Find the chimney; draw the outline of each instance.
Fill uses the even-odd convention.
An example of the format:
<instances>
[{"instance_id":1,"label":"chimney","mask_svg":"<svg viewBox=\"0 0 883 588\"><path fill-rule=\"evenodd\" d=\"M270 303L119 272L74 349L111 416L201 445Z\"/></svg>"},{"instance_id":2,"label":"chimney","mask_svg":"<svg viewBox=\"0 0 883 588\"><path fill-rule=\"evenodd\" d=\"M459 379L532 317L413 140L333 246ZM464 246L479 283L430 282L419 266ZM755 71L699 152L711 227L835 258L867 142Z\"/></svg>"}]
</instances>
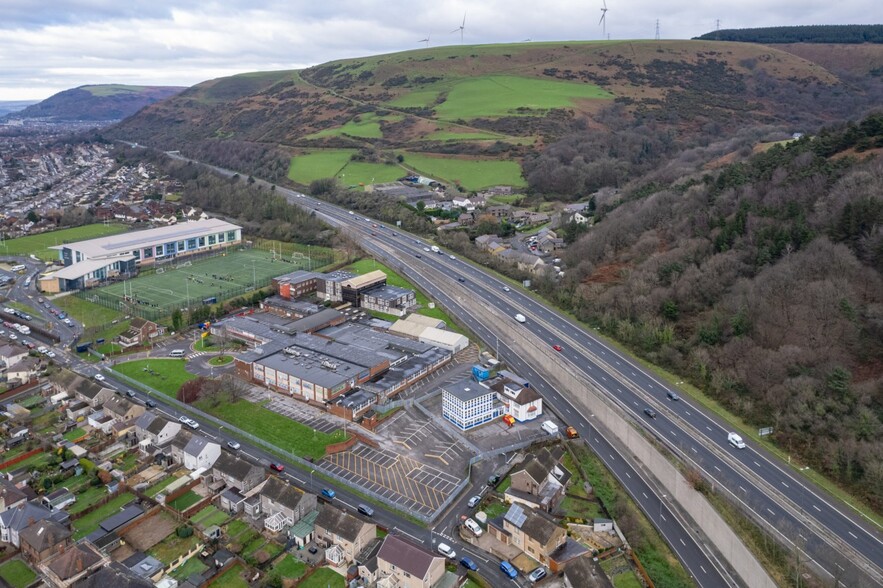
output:
<instances>
[{"instance_id":1,"label":"chimney","mask_svg":"<svg viewBox=\"0 0 883 588\"><path fill-rule=\"evenodd\" d=\"M79 573L83 571L83 561L82 557L78 555L78 556L75 561L76 563L76 567L77 573Z\"/></svg>"}]
</instances>

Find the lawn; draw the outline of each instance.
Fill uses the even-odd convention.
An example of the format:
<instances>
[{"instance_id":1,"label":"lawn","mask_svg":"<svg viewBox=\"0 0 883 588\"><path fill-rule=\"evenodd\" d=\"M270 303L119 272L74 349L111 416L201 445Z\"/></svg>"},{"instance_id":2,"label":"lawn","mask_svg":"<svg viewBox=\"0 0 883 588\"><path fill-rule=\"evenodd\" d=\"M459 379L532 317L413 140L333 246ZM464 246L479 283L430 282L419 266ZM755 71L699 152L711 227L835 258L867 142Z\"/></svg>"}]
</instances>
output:
<instances>
[{"instance_id":1,"label":"lawn","mask_svg":"<svg viewBox=\"0 0 883 588\"><path fill-rule=\"evenodd\" d=\"M518 205L525 198L524 194L500 194L491 197L488 201L498 204L503 204Z\"/></svg>"},{"instance_id":2,"label":"lawn","mask_svg":"<svg viewBox=\"0 0 883 588\"><path fill-rule=\"evenodd\" d=\"M200 495L191 490L170 502L167 502L167 505L177 511L182 512L198 502L203 498Z\"/></svg>"},{"instance_id":3,"label":"lawn","mask_svg":"<svg viewBox=\"0 0 883 588\"><path fill-rule=\"evenodd\" d=\"M0 471L7 471L12 469L16 469L24 467L27 467L31 469L36 469L48 463L52 457L52 453L48 452L41 452L43 453L38 453L22 461L7 467Z\"/></svg>"},{"instance_id":4,"label":"lawn","mask_svg":"<svg viewBox=\"0 0 883 588\"><path fill-rule=\"evenodd\" d=\"M305 580L298 584L298 588L345 588L345 578L329 568L324 567L319 569Z\"/></svg>"},{"instance_id":5,"label":"lawn","mask_svg":"<svg viewBox=\"0 0 883 588\"><path fill-rule=\"evenodd\" d=\"M239 535L249 528L249 525L243 521L239 519L235 519L229 523L226 528L225 531L229 539L231 540Z\"/></svg>"},{"instance_id":6,"label":"lawn","mask_svg":"<svg viewBox=\"0 0 883 588\"><path fill-rule=\"evenodd\" d=\"M572 107L575 100L586 99L613 99L613 95L595 85L512 76L483 76L475 78L468 78L456 81L450 88L445 102L435 107L437 118L445 120L451 120L531 114L519 109L543 110Z\"/></svg>"},{"instance_id":7,"label":"lawn","mask_svg":"<svg viewBox=\"0 0 883 588\"><path fill-rule=\"evenodd\" d=\"M36 573L22 561L18 559L14 559L6 562L0 565L0 577L8 583L13 588L25 588L35 581L37 577Z\"/></svg>"},{"instance_id":8,"label":"lawn","mask_svg":"<svg viewBox=\"0 0 883 588\"><path fill-rule=\"evenodd\" d=\"M257 538L245 545L242 550L242 556L249 564L258 564L270 561L280 554L284 550L282 546L272 541L268 541L262 536L258 534ZM260 561L256 559L256 555L260 552L264 552L265 556Z\"/></svg>"},{"instance_id":9,"label":"lawn","mask_svg":"<svg viewBox=\"0 0 883 588\"><path fill-rule=\"evenodd\" d=\"M494 159L462 159L449 156L436 156L407 152L405 156L404 165L417 171L424 175L443 180L449 183L458 183L467 190L475 191L496 185L525 186L526 182L521 174L521 167L517 162Z\"/></svg>"},{"instance_id":10,"label":"lawn","mask_svg":"<svg viewBox=\"0 0 883 588\"><path fill-rule=\"evenodd\" d=\"M377 269L386 272L388 285L411 289L415 290L417 303L423 307L416 313L445 321L448 329L455 332L462 333L461 329L452 320L440 307L428 308L429 299L420 291L404 278L393 271L384 265L372 259L362 259L348 266L346 269L358 274L364 274Z\"/></svg>"},{"instance_id":11,"label":"lawn","mask_svg":"<svg viewBox=\"0 0 883 588\"><path fill-rule=\"evenodd\" d=\"M211 406L207 401L201 400L196 403L197 407L210 414L260 438L277 447L283 452L291 452L303 458L312 457L317 459L323 457L328 444L340 442L346 440L342 430L337 430L331 434L318 432L305 425L245 400L239 400L233 403L223 402L216 406Z\"/></svg>"},{"instance_id":12,"label":"lawn","mask_svg":"<svg viewBox=\"0 0 883 588\"><path fill-rule=\"evenodd\" d=\"M560 506L566 516L573 518L578 518L590 520L604 516L598 503L591 500L582 500L569 496L565 496Z\"/></svg>"},{"instance_id":13,"label":"lawn","mask_svg":"<svg viewBox=\"0 0 883 588\"><path fill-rule=\"evenodd\" d=\"M214 357L209 360L209 364L216 366L222 366L230 363L233 361L233 357L228 355L222 355Z\"/></svg>"},{"instance_id":14,"label":"lawn","mask_svg":"<svg viewBox=\"0 0 883 588\"><path fill-rule=\"evenodd\" d=\"M33 235L7 240L0 245L0 255L28 255L32 254L45 261L60 260L59 251L48 249L52 246L117 234L128 230L129 226L121 224L103 224L99 223Z\"/></svg>"},{"instance_id":15,"label":"lawn","mask_svg":"<svg viewBox=\"0 0 883 588\"><path fill-rule=\"evenodd\" d=\"M482 511L486 513L489 519L495 518L503 515L507 512L509 507L504 503L496 501L493 501L480 508Z\"/></svg>"},{"instance_id":16,"label":"lawn","mask_svg":"<svg viewBox=\"0 0 883 588\"><path fill-rule=\"evenodd\" d=\"M241 577L244 570L243 566L238 563L231 567L215 580L211 583L213 588L248 588L249 584Z\"/></svg>"},{"instance_id":17,"label":"lawn","mask_svg":"<svg viewBox=\"0 0 883 588\"><path fill-rule=\"evenodd\" d=\"M289 178L306 186L315 180L337 176L340 171L349 161L355 150L349 149L332 149L328 150L319 150L298 155L292 158L288 174Z\"/></svg>"},{"instance_id":18,"label":"lawn","mask_svg":"<svg viewBox=\"0 0 883 588\"><path fill-rule=\"evenodd\" d=\"M131 361L117 364L113 369L131 378L141 382L171 397L175 397L179 389L184 383L197 377L185 370L186 361L182 359L152 358Z\"/></svg>"},{"instance_id":19,"label":"lawn","mask_svg":"<svg viewBox=\"0 0 883 588\"><path fill-rule=\"evenodd\" d=\"M185 564L174 570L171 574L172 577L182 582L188 578L191 574L201 574L208 569L208 566L201 561L198 557L191 557Z\"/></svg>"},{"instance_id":20,"label":"lawn","mask_svg":"<svg viewBox=\"0 0 883 588\"><path fill-rule=\"evenodd\" d=\"M84 327L108 324L112 323L112 321L121 319L123 315L119 310L107 308L98 304L93 303L73 295L67 295L53 299L52 303L69 314L72 318L81 323Z\"/></svg>"},{"instance_id":21,"label":"lawn","mask_svg":"<svg viewBox=\"0 0 883 588\"><path fill-rule=\"evenodd\" d=\"M215 525L222 525L229 517L227 514L212 505L208 505L192 517L191 518L191 522L195 525L199 525L205 528Z\"/></svg>"},{"instance_id":22,"label":"lawn","mask_svg":"<svg viewBox=\"0 0 883 588\"><path fill-rule=\"evenodd\" d=\"M288 554L278 563L274 566L274 570L283 578L290 578L295 579L299 578L305 574L307 570L306 564Z\"/></svg>"},{"instance_id":23,"label":"lawn","mask_svg":"<svg viewBox=\"0 0 883 588\"><path fill-rule=\"evenodd\" d=\"M76 502L67 509L69 514L74 515L79 513L85 510L99 501L107 494L107 487L103 486L91 486L84 491L76 495Z\"/></svg>"},{"instance_id":24,"label":"lawn","mask_svg":"<svg viewBox=\"0 0 883 588\"><path fill-rule=\"evenodd\" d=\"M169 476L161 481L149 487L145 492L146 495L150 497L154 497L172 483L178 479L177 477L173 476Z\"/></svg>"},{"instance_id":25,"label":"lawn","mask_svg":"<svg viewBox=\"0 0 883 588\"><path fill-rule=\"evenodd\" d=\"M63 438L68 441L73 441L79 439L85 435L86 433L84 429L78 427L68 432L63 435Z\"/></svg>"},{"instance_id":26,"label":"lawn","mask_svg":"<svg viewBox=\"0 0 883 588\"><path fill-rule=\"evenodd\" d=\"M118 512L124 506L136 498L133 494L127 492L115 497L103 506L73 522L74 533L72 538L76 541L97 529L100 522Z\"/></svg>"},{"instance_id":27,"label":"lawn","mask_svg":"<svg viewBox=\"0 0 883 588\"><path fill-rule=\"evenodd\" d=\"M147 554L156 558L167 565L179 557L187 552L200 542L200 538L195 534L185 538L180 538L174 531L159 543L155 545L147 551Z\"/></svg>"}]
</instances>

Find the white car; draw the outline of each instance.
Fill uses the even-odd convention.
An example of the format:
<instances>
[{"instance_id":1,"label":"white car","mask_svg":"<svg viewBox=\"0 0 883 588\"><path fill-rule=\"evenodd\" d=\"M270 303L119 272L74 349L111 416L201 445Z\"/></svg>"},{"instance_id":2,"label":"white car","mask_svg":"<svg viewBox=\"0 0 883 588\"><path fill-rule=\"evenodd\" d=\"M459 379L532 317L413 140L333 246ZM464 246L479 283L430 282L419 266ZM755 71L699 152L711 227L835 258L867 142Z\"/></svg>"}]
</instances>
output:
<instances>
[{"instance_id":1,"label":"white car","mask_svg":"<svg viewBox=\"0 0 883 588\"><path fill-rule=\"evenodd\" d=\"M455 260L457 258L453 255L451 255L449 256L451 260Z\"/></svg>"},{"instance_id":2,"label":"white car","mask_svg":"<svg viewBox=\"0 0 883 588\"><path fill-rule=\"evenodd\" d=\"M456 558L456 552L448 545L444 543L440 543L437 548L439 553L448 558L452 560Z\"/></svg>"},{"instance_id":3,"label":"white car","mask_svg":"<svg viewBox=\"0 0 883 588\"><path fill-rule=\"evenodd\" d=\"M348 210L348 214L353 215L354 215L354 213L351 209L349 212Z\"/></svg>"},{"instance_id":4,"label":"white car","mask_svg":"<svg viewBox=\"0 0 883 588\"><path fill-rule=\"evenodd\" d=\"M480 502L481 501L481 497L480 495L476 495L472 497L471 497L468 502L467 504L469 508L473 508L477 506Z\"/></svg>"},{"instance_id":5,"label":"white car","mask_svg":"<svg viewBox=\"0 0 883 588\"><path fill-rule=\"evenodd\" d=\"M12 333L9 336L10 339L13 340L17 340L18 338L16 334Z\"/></svg>"},{"instance_id":6,"label":"white car","mask_svg":"<svg viewBox=\"0 0 883 588\"><path fill-rule=\"evenodd\" d=\"M105 380L105 376L99 373L100 374L95 374L94 379L98 381L103 381Z\"/></svg>"},{"instance_id":7,"label":"white car","mask_svg":"<svg viewBox=\"0 0 883 588\"><path fill-rule=\"evenodd\" d=\"M47 357L51 358L55 358L56 356L56 355L53 351L49 351L47 354Z\"/></svg>"},{"instance_id":8,"label":"white car","mask_svg":"<svg viewBox=\"0 0 883 588\"><path fill-rule=\"evenodd\" d=\"M511 289L507 286L504 286L503 289L506 292L510 292Z\"/></svg>"},{"instance_id":9,"label":"white car","mask_svg":"<svg viewBox=\"0 0 883 588\"><path fill-rule=\"evenodd\" d=\"M476 521L471 518L467 518L464 522L464 526L468 529L477 537L481 536L483 534L483 530Z\"/></svg>"}]
</instances>

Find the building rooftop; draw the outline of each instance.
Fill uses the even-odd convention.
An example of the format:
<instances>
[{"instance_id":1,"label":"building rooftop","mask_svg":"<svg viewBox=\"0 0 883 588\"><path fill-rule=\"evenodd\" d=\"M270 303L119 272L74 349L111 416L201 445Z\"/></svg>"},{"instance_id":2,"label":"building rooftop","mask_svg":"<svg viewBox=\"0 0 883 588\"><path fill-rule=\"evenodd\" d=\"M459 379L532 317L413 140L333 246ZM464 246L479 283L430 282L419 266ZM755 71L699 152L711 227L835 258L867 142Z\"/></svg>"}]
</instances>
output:
<instances>
[{"instance_id":1,"label":"building rooftop","mask_svg":"<svg viewBox=\"0 0 883 588\"><path fill-rule=\"evenodd\" d=\"M204 220L191 221L168 226L121 234L50 247L51 249L60 250L67 248L77 251L85 255L87 259L108 258L127 253L133 250L161 243L184 240L201 236L207 233L223 232L236 230L242 228L220 219L208 219Z\"/></svg>"},{"instance_id":2,"label":"building rooftop","mask_svg":"<svg viewBox=\"0 0 883 588\"><path fill-rule=\"evenodd\" d=\"M363 293L366 295L383 300L396 300L413 292L413 290L395 286L384 285L382 286L375 287Z\"/></svg>"},{"instance_id":3,"label":"building rooftop","mask_svg":"<svg viewBox=\"0 0 883 588\"><path fill-rule=\"evenodd\" d=\"M443 390L459 400L463 402L468 402L482 396L495 395L495 392L484 388L470 378L466 378L457 382L450 384L446 384L443 388Z\"/></svg>"},{"instance_id":4,"label":"building rooftop","mask_svg":"<svg viewBox=\"0 0 883 588\"><path fill-rule=\"evenodd\" d=\"M439 559L432 553L395 535L388 535L385 539L382 546L377 555L378 559L386 561L417 578L424 578L435 559Z\"/></svg>"},{"instance_id":5,"label":"building rooftop","mask_svg":"<svg viewBox=\"0 0 883 588\"><path fill-rule=\"evenodd\" d=\"M135 575L133 572L118 562L111 562L110 564L102 567L97 570L92 574L80 580L73 584L73 588L154 588L153 582Z\"/></svg>"},{"instance_id":6,"label":"building rooftop","mask_svg":"<svg viewBox=\"0 0 883 588\"><path fill-rule=\"evenodd\" d=\"M322 504L318 516L315 521L315 526L328 530L330 533L335 534L352 543L356 540L364 527L371 524L347 513L340 509L328 504Z\"/></svg>"},{"instance_id":7,"label":"building rooftop","mask_svg":"<svg viewBox=\"0 0 883 588\"><path fill-rule=\"evenodd\" d=\"M116 256L111 259L106 258L92 259L88 259L62 268L48 275L47 278L55 278L69 280L75 280L85 276L90 273L97 271L106 267L111 263L118 261L128 261L136 258L132 255L122 255Z\"/></svg>"}]
</instances>

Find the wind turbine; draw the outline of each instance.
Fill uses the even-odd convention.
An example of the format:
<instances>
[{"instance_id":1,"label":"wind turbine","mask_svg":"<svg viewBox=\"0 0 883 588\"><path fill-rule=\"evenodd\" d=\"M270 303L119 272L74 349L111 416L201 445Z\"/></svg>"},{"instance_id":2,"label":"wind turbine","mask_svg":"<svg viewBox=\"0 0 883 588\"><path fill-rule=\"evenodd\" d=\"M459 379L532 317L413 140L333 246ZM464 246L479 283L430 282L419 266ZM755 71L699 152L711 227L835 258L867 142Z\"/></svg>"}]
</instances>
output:
<instances>
[{"instance_id":1,"label":"wind turbine","mask_svg":"<svg viewBox=\"0 0 883 588\"><path fill-rule=\"evenodd\" d=\"M426 42L426 48L430 47L429 46L431 35L431 33L429 33L425 39L422 39L417 42L422 43Z\"/></svg>"},{"instance_id":2,"label":"wind turbine","mask_svg":"<svg viewBox=\"0 0 883 588\"><path fill-rule=\"evenodd\" d=\"M598 24L602 25L602 37L606 35L606 13L608 9L606 6L606 0L602 0L603 4L603 8L601 8L602 15Z\"/></svg>"},{"instance_id":3,"label":"wind turbine","mask_svg":"<svg viewBox=\"0 0 883 588\"><path fill-rule=\"evenodd\" d=\"M458 31L460 32L461 40L461 44L463 44L463 40L465 25L466 16L466 12L464 10L464 16L462 22L462 24L457 28L453 30L450 34L456 33Z\"/></svg>"}]
</instances>

